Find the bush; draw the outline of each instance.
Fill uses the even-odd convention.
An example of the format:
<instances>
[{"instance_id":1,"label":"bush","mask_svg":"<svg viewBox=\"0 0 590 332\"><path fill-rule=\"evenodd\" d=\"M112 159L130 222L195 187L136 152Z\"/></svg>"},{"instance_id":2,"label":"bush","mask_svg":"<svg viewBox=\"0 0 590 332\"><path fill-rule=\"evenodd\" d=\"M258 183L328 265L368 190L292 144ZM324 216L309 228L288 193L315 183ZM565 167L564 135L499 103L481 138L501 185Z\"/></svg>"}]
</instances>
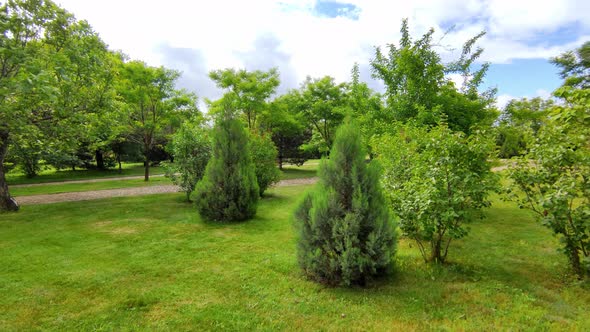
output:
<instances>
[{"instance_id":1,"label":"bush","mask_svg":"<svg viewBox=\"0 0 590 332\"><path fill-rule=\"evenodd\" d=\"M368 280L385 272L392 264L395 251L395 239L394 225L379 183L379 170L377 164L373 162L367 165L358 127L347 122L337 132L329 160L323 160L319 169L320 181L313 191L307 194L294 214L299 227L298 254L299 263L307 276L316 281L331 285L365 284Z\"/></svg>"},{"instance_id":2,"label":"bush","mask_svg":"<svg viewBox=\"0 0 590 332\"><path fill-rule=\"evenodd\" d=\"M206 166L210 158L211 152L211 143L208 131L197 124L186 121L173 136L170 148L174 159L174 163L167 163L165 167L167 177L171 178L172 182L180 187L182 191L186 193L187 199L190 202L190 195L195 189L196 184L201 180L204 174Z\"/></svg>"},{"instance_id":3,"label":"bush","mask_svg":"<svg viewBox=\"0 0 590 332\"><path fill-rule=\"evenodd\" d=\"M468 139L461 133L454 133L445 124L429 130L425 128L415 128L408 125L401 128L397 135L384 136L375 140L375 148L379 159L387 170L382 179L393 210L400 219L400 226L405 236L415 240L425 261L445 262L451 241L466 236L469 232L463 225L475 217L484 215L479 213L482 208L490 205L487 194L496 188L497 178L491 171L491 166L488 160L493 150L493 143L476 133Z\"/></svg>"},{"instance_id":4,"label":"bush","mask_svg":"<svg viewBox=\"0 0 590 332\"><path fill-rule=\"evenodd\" d=\"M567 255L573 270L579 277L590 276L590 147L588 138L590 137L590 92L586 90L571 90L562 88L556 91L563 94L567 107L561 106L555 107L551 118L546 125L541 128L529 151L509 173L512 180L511 196L521 207L533 211L542 224L552 230L559 239L562 245L561 251Z\"/></svg>"},{"instance_id":5,"label":"bush","mask_svg":"<svg viewBox=\"0 0 590 332\"><path fill-rule=\"evenodd\" d=\"M236 119L227 114L218 120L212 134L213 140L212 155L207 165L204 178L199 182L195 190L197 201L197 208L201 215L207 219L219 221L239 221L251 218L255 215L259 196L259 189L256 178L254 165L249 154L248 137L243 125Z\"/></svg>"},{"instance_id":6,"label":"bush","mask_svg":"<svg viewBox=\"0 0 590 332\"><path fill-rule=\"evenodd\" d=\"M276 183L280 180L280 170L276 167L277 154L277 150L270 136L251 133L249 139L251 157L256 168L255 170L257 181L259 188L260 196L272 185Z\"/></svg>"}]
</instances>

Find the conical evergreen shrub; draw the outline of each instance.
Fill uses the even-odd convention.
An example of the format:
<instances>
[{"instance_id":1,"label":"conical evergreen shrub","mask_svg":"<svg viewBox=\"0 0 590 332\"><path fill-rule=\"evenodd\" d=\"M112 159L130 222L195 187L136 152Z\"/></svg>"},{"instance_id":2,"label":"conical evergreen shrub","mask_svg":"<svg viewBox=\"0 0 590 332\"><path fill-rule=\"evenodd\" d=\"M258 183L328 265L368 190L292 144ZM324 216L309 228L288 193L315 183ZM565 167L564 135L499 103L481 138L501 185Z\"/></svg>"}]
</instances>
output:
<instances>
[{"instance_id":1,"label":"conical evergreen shrub","mask_svg":"<svg viewBox=\"0 0 590 332\"><path fill-rule=\"evenodd\" d=\"M254 165L249 154L248 140L247 133L243 125L228 112L219 119L213 131L213 139L212 156L207 165L204 177L195 189L196 203L199 212L204 218L217 221L242 221L253 217L256 212L259 195L259 189L256 178Z\"/></svg>"},{"instance_id":2,"label":"conical evergreen shrub","mask_svg":"<svg viewBox=\"0 0 590 332\"><path fill-rule=\"evenodd\" d=\"M319 169L320 180L314 190L307 194L295 212L295 218L299 227L298 252L299 264L309 278L325 284L338 285L364 284L370 279L386 272L392 265L395 252L396 237L394 229L395 224L389 212L379 181L379 168L375 162L365 163L366 154L362 145L359 128L347 121L337 132L329 160L323 160Z\"/></svg>"}]
</instances>

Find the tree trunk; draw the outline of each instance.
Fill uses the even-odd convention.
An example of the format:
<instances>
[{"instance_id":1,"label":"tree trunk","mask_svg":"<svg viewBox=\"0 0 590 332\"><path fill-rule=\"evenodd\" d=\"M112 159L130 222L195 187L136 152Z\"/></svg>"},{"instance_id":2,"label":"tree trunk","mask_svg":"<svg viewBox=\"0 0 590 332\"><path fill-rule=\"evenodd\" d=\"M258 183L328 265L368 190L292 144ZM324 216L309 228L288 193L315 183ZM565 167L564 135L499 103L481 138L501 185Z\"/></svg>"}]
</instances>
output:
<instances>
[{"instance_id":1,"label":"tree trunk","mask_svg":"<svg viewBox=\"0 0 590 332\"><path fill-rule=\"evenodd\" d=\"M100 170L104 170L105 168L104 160L102 151L97 149L95 152L95 156L97 167Z\"/></svg>"},{"instance_id":2,"label":"tree trunk","mask_svg":"<svg viewBox=\"0 0 590 332\"><path fill-rule=\"evenodd\" d=\"M144 181L149 181L150 164L149 155L146 154L145 157L144 168L145 166Z\"/></svg>"},{"instance_id":3,"label":"tree trunk","mask_svg":"<svg viewBox=\"0 0 590 332\"><path fill-rule=\"evenodd\" d=\"M569 259L573 270L580 279L583 278L584 274L581 264L580 259L578 248L572 243L568 243L567 248L569 252Z\"/></svg>"},{"instance_id":4,"label":"tree trunk","mask_svg":"<svg viewBox=\"0 0 590 332\"><path fill-rule=\"evenodd\" d=\"M280 156L278 158L278 165L280 170L282 171L283 169L283 158L284 157Z\"/></svg>"},{"instance_id":5,"label":"tree trunk","mask_svg":"<svg viewBox=\"0 0 590 332\"><path fill-rule=\"evenodd\" d=\"M118 170L119 174L123 173L122 172L121 154L117 154Z\"/></svg>"},{"instance_id":6,"label":"tree trunk","mask_svg":"<svg viewBox=\"0 0 590 332\"><path fill-rule=\"evenodd\" d=\"M16 201L10 196L8 186L5 178L4 165L4 161L7 154L8 148L8 132L4 131L0 131L0 211L18 211L19 207Z\"/></svg>"}]
</instances>

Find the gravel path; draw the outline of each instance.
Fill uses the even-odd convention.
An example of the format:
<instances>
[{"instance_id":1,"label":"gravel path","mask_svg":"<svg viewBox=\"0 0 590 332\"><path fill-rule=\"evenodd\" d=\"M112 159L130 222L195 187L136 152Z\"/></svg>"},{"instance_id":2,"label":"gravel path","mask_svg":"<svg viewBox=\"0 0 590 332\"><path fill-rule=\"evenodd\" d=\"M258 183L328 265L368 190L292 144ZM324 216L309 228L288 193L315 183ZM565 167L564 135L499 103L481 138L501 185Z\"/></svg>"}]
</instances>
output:
<instances>
[{"instance_id":1,"label":"gravel path","mask_svg":"<svg viewBox=\"0 0 590 332\"><path fill-rule=\"evenodd\" d=\"M86 183L91 183L122 180L144 179L143 175L141 176L131 176L111 177L107 177L94 179L80 180L72 180L49 182L29 184L14 185L10 185L10 188L16 188L35 187L51 185L67 184ZM150 175L150 178L155 177L162 177L166 175L162 174L157 174L155 175Z\"/></svg>"},{"instance_id":2,"label":"gravel path","mask_svg":"<svg viewBox=\"0 0 590 332\"><path fill-rule=\"evenodd\" d=\"M161 185L157 186L152 186L116 189L101 190L95 191L78 192L51 194L15 197L15 198L20 205L45 204L63 202L91 200L115 197L135 196L155 194L170 193L179 192L178 187L174 185ZM316 183L318 178L308 178L306 179L293 179L280 181L276 186L278 187L303 185Z\"/></svg>"}]
</instances>

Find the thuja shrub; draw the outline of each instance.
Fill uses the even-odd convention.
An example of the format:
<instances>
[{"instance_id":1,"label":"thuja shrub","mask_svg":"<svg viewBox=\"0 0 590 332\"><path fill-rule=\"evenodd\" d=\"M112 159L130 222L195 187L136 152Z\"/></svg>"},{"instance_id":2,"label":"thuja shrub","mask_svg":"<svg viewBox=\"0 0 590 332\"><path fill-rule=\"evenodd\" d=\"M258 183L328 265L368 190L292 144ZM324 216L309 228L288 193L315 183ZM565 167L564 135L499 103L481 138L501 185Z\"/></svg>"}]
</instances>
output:
<instances>
[{"instance_id":1,"label":"thuja shrub","mask_svg":"<svg viewBox=\"0 0 590 332\"><path fill-rule=\"evenodd\" d=\"M311 279L329 285L339 285L364 284L371 279L387 272L392 265L394 259L396 239L394 228L395 224L390 214L379 183L380 174L378 166L375 162L365 163L366 154L361 143L360 131L356 125L347 122L337 132L329 160L323 160L318 170L320 179L315 189L306 195L294 213L299 230L298 247L298 261L305 274Z\"/></svg>"},{"instance_id":2,"label":"thuja shrub","mask_svg":"<svg viewBox=\"0 0 590 332\"><path fill-rule=\"evenodd\" d=\"M242 123L229 114L225 114L217 122L213 132L213 138L212 155L205 170L205 175L196 187L195 192L197 209L202 216L210 220L221 221L241 221L251 218L255 215L260 194L255 173L255 167L250 156L247 133Z\"/></svg>"}]
</instances>

